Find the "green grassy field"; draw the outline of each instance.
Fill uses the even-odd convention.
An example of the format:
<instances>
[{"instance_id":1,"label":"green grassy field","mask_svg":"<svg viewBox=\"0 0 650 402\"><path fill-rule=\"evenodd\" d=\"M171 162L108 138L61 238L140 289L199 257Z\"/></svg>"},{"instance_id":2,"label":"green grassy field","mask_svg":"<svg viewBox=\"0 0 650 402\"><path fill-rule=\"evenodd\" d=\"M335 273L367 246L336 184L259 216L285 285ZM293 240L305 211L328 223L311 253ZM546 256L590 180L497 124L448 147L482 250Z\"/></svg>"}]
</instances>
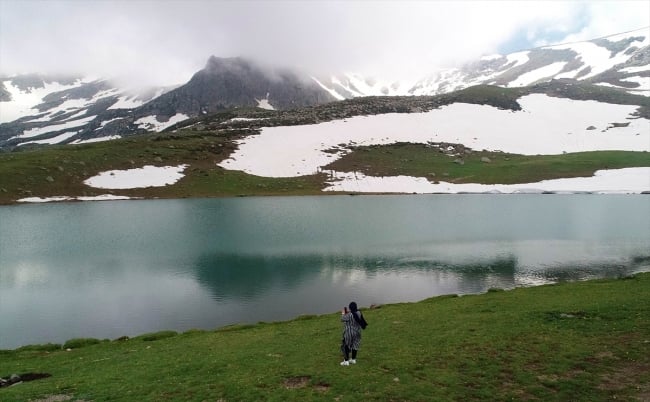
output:
<instances>
[{"instance_id":1,"label":"green grassy field","mask_svg":"<svg viewBox=\"0 0 650 402\"><path fill-rule=\"evenodd\" d=\"M107 193L132 197L159 198L212 197L249 195L304 195L325 194L327 174L320 174L291 178L266 178L221 168L216 164L228 157L237 145L232 141L240 137L224 131L186 131L175 133L152 134L92 144L55 146L0 154L0 204L10 204L23 197L92 196ZM454 163L455 159L426 144L394 144L353 149L349 154L325 168L343 171L359 171L375 176L398 175L422 176L431 181L446 181L459 183L506 184L535 182L541 180L565 177L591 176L598 169L650 166L650 153L617 151L587 152L573 154L529 156L468 150L459 157L464 164ZM185 176L174 185L126 190L105 190L88 187L83 181L103 171L118 169L138 168L146 165L165 166L186 164ZM485 157L490 158L489 164L480 160Z\"/></svg>"},{"instance_id":2,"label":"green grassy field","mask_svg":"<svg viewBox=\"0 0 650 402\"><path fill-rule=\"evenodd\" d=\"M114 341L71 340L62 351L59 345L32 346L0 353L0 376L6 377L14 373L49 373L50 377L0 389L0 401L52 400L117 401L276 401L299 400L332 401L501 401L509 400L571 401L650 400L650 272L627 278L568 283L457 297L444 296L413 303L389 305L363 310L370 326L363 332L363 342L356 365L341 368L339 350L341 327L338 313L300 317L292 321L228 327L214 331L164 332Z\"/></svg>"},{"instance_id":3,"label":"green grassy field","mask_svg":"<svg viewBox=\"0 0 650 402\"><path fill-rule=\"evenodd\" d=\"M551 179L592 176L596 170L650 166L650 153L644 152L616 151L604 151L573 153L558 155L522 155L497 152L466 150L463 146L446 144L441 147L456 146L456 156L449 156L436 147L426 144L399 143L394 145L362 147L355 148L352 152L324 168L347 172L362 172L367 175L382 176L406 175L426 178L432 181L442 181L458 183L505 184L528 183ZM462 164L457 162L462 159Z\"/></svg>"}]
</instances>

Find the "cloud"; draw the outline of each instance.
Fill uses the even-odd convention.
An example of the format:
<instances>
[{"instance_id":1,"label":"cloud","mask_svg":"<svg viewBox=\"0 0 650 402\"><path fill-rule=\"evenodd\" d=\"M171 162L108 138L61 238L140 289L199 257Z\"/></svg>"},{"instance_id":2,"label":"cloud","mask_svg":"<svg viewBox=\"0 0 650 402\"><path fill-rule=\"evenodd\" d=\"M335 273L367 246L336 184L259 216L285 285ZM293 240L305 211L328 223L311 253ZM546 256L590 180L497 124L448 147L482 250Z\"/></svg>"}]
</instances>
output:
<instances>
[{"instance_id":1,"label":"cloud","mask_svg":"<svg viewBox=\"0 0 650 402\"><path fill-rule=\"evenodd\" d=\"M519 46L532 46L565 40L582 40L650 25L650 4L646 1L579 2L575 1L536 2L492 1L308 1L262 1L160 0L68 1L0 0L0 74L12 74L20 72L90 73L100 76L121 76L136 84L178 84L186 81L203 66L210 55L225 57L242 56L256 59L269 65L295 67L320 75L348 71L392 77L415 76L473 59L484 54Z\"/></svg>"}]
</instances>

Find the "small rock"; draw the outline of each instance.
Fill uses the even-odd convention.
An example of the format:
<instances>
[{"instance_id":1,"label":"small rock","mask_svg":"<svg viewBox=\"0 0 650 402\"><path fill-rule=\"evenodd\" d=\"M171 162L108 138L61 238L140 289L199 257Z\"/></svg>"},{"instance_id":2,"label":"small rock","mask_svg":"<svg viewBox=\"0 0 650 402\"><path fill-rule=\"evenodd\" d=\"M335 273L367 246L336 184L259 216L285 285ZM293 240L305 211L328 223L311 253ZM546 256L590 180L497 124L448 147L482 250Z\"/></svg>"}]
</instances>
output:
<instances>
[{"instance_id":1,"label":"small rock","mask_svg":"<svg viewBox=\"0 0 650 402\"><path fill-rule=\"evenodd\" d=\"M400 381L398 377L394 377L393 380L395 382L399 382Z\"/></svg>"},{"instance_id":2,"label":"small rock","mask_svg":"<svg viewBox=\"0 0 650 402\"><path fill-rule=\"evenodd\" d=\"M481 160L481 162L486 163L491 163L491 159L488 157L482 157Z\"/></svg>"},{"instance_id":3,"label":"small rock","mask_svg":"<svg viewBox=\"0 0 650 402\"><path fill-rule=\"evenodd\" d=\"M459 158L457 160L456 158L453 162L460 165L464 165L465 164L464 160L463 160Z\"/></svg>"},{"instance_id":4,"label":"small rock","mask_svg":"<svg viewBox=\"0 0 650 402\"><path fill-rule=\"evenodd\" d=\"M21 380L21 377L17 374L12 374L10 377L10 381L12 382L16 382Z\"/></svg>"},{"instance_id":5,"label":"small rock","mask_svg":"<svg viewBox=\"0 0 650 402\"><path fill-rule=\"evenodd\" d=\"M65 169L61 166L59 166L57 167L59 171L63 172L64 170Z\"/></svg>"},{"instance_id":6,"label":"small rock","mask_svg":"<svg viewBox=\"0 0 650 402\"><path fill-rule=\"evenodd\" d=\"M51 183L54 182L54 178L52 176L48 176L44 179L47 181Z\"/></svg>"},{"instance_id":7,"label":"small rock","mask_svg":"<svg viewBox=\"0 0 650 402\"><path fill-rule=\"evenodd\" d=\"M160 156L156 156L154 159L155 163L156 162L162 163L163 161L161 157Z\"/></svg>"},{"instance_id":8,"label":"small rock","mask_svg":"<svg viewBox=\"0 0 650 402\"><path fill-rule=\"evenodd\" d=\"M587 126L586 130L595 130L596 128L596 127L592 125L588 127Z\"/></svg>"}]
</instances>

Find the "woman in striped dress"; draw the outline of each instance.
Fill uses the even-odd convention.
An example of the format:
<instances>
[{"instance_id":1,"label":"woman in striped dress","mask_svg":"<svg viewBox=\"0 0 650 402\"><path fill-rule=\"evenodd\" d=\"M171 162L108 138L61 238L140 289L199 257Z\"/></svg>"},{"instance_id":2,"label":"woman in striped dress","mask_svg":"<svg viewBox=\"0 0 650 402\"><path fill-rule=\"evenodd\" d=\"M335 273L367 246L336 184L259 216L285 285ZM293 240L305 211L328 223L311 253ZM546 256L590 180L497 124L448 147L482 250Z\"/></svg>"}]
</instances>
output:
<instances>
[{"instance_id":1,"label":"woman in striped dress","mask_svg":"<svg viewBox=\"0 0 650 402\"><path fill-rule=\"evenodd\" d=\"M344 355L344 361L340 363L343 366L347 366L350 364L356 364L356 357L361 341L361 330L366 328L367 324L360 310L359 312L356 302L350 302L349 309L345 307L342 311L341 321L344 323L343 338L341 348Z\"/></svg>"}]
</instances>

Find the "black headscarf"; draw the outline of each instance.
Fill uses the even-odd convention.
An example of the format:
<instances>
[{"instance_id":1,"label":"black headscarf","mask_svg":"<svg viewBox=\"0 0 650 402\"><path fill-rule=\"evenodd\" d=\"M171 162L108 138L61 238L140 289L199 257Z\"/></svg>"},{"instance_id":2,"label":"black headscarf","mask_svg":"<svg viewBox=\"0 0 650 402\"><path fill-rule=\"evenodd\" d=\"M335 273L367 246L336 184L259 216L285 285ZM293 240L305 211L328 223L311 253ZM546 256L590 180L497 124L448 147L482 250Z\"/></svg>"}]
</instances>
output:
<instances>
[{"instance_id":1,"label":"black headscarf","mask_svg":"<svg viewBox=\"0 0 650 402\"><path fill-rule=\"evenodd\" d=\"M357 323L362 329L365 329L368 324L367 323L364 318L362 314L358 309L356 302L351 302L349 305L349 309L351 312L354 319Z\"/></svg>"}]
</instances>

